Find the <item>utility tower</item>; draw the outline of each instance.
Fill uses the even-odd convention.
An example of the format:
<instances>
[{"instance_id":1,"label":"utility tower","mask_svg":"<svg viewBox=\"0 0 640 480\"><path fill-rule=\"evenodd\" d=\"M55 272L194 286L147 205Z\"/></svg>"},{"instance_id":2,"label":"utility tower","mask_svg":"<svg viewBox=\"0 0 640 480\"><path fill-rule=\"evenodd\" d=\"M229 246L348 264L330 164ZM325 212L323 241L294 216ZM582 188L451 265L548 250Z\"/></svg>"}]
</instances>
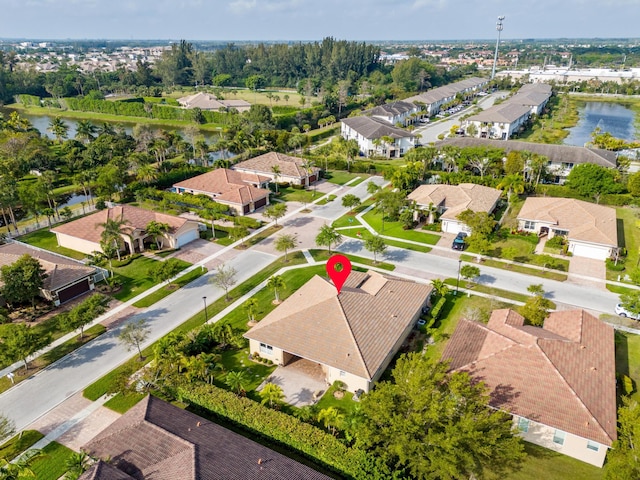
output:
<instances>
[{"instance_id":1,"label":"utility tower","mask_svg":"<svg viewBox=\"0 0 640 480\"><path fill-rule=\"evenodd\" d=\"M494 79L495 75L498 56L498 50L500 42L501 31L503 30L503 21L505 18L505 16L499 16L496 25L496 29L498 33L495 51L491 79Z\"/></svg>"}]
</instances>

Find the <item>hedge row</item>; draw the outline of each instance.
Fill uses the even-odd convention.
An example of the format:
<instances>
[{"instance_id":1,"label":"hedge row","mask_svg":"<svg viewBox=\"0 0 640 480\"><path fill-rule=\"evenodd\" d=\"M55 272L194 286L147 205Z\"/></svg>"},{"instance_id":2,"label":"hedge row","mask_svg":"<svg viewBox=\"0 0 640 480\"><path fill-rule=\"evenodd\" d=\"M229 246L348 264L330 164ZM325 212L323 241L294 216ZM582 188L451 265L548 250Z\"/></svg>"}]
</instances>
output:
<instances>
[{"instance_id":1,"label":"hedge row","mask_svg":"<svg viewBox=\"0 0 640 480\"><path fill-rule=\"evenodd\" d=\"M347 446L334 436L312 425L303 422L285 413L271 409L245 397L239 397L233 393L211 385L190 385L189 388L179 387L178 394L180 400L203 409L271 440L295 450L349 478L358 479L381 479L391 477L380 461L371 458L365 451Z\"/></svg>"},{"instance_id":2,"label":"hedge row","mask_svg":"<svg viewBox=\"0 0 640 480\"><path fill-rule=\"evenodd\" d=\"M447 300L446 297L441 297L434 306L431 311L431 316L434 320L438 319L445 305Z\"/></svg>"}]
</instances>

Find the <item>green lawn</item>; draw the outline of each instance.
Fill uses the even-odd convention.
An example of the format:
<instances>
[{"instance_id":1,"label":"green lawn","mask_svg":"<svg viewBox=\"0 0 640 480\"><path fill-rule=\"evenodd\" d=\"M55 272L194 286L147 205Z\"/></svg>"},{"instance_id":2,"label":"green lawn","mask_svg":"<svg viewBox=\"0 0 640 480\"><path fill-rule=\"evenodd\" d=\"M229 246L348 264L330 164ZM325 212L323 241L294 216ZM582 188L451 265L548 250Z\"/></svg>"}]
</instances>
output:
<instances>
[{"instance_id":1,"label":"green lawn","mask_svg":"<svg viewBox=\"0 0 640 480\"><path fill-rule=\"evenodd\" d=\"M316 405L318 411L331 407L336 408L341 414L346 415L355 409L359 402L352 401L353 393L345 391L343 399L337 399L334 397L334 393L337 389L333 384L321 398Z\"/></svg>"},{"instance_id":2,"label":"green lawn","mask_svg":"<svg viewBox=\"0 0 640 480\"><path fill-rule=\"evenodd\" d=\"M524 265L508 263L497 260L494 260L485 258L479 266L482 267L482 265L490 267L503 269L538 277L561 281L567 281L568 276L553 270L540 270L528 267ZM476 263L475 256L463 254L460 258L469 262Z\"/></svg>"},{"instance_id":3,"label":"green lawn","mask_svg":"<svg viewBox=\"0 0 640 480\"><path fill-rule=\"evenodd\" d=\"M363 219L379 234L396 238L400 240L409 240L429 245L434 245L440 240L440 236L420 230L404 230L401 222L397 221L393 222L385 221L383 226L382 216L373 210L363 215Z\"/></svg>"},{"instance_id":4,"label":"green lawn","mask_svg":"<svg viewBox=\"0 0 640 480\"><path fill-rule=\"evenodd\" d=\"M603 470L567 456L533 444L525 442L525 449L527 456L519 471L504 477L507 480L565 480L569 479L590 480L602 480L604 476Z\"/></svg>"},{"instance_id":5,"label":"green lawn","mask_svg":"<svg viewBox=\"0 0 640 480\"><path fill-rule=\"evenodd\" d=\"M318 202L317 201L317 205L324 205L335 200L337 197L337 196L332 194L330 195L329 195Z\"/></svg>"},{"instance_id":6,"label":"green lawn","mask_svg":"<svg viewBox=\"0 0 640 480\"><path fill-rule=\"evenodd\" d=\"M114 273L121 283L121 289L112 295L117 299L124 302L134 297L157 284L158 282L154 280L151 273L153 269L158 263L158 261L141 255L134 258L124 265L113 269ZM183 268L187 268L190 264L181 260L180 262Z\"/></svg>"},{"instance_id":7,"label":"green lawn","mask_svg":"<svg viewBox=\"0 0 640 480\"><path fill-rule=\"evenodd\" d=\"M248 357L250 353L248 347L240 350L228 350L222 353L221 362L225 372L236 371L244 371L248 379L245 388L247 392L253 392L275 369L277 365L266 365L251 361ZM217 375L221 381L218 383L224 387L223 383L223 375Z\"/></svg>"},{"instance_id":8,"label":"green lawn","mask_svg":"<svg viewBox=\"0 0 640 480\"><path fill-rule=\"evenodd\" d=\"M35 474L35 478L39 480L57 480L67 472L65 464L67 460L74 452L70 449L56 442L51 442L42 449L44 456L34 461L31 468Z\"/></svg>"},{"instance_id":9,"label":"green lawn","mask_svg":"<svg viewBox=\"0 0 640 480\"><path fill-rule=\"evenodd\" d=\"M333 228L350 227L362 225L360 221L355 217L355 213L351 214L348 214L341 217L332 223Z\"/></svg>"},{"instance_id":10,"label":"green lawn","mask_svg":"<svg viewBox=\"0 0 640 480\"><path fill-rule=\"evenodd\" d=\"M113 397L106 402L105 402L104 406L118 413L124 414L131 408L140 401L146 396L146 394L140 393L131 393L125 394L119 393Z\"/></svg>"},{"instance_id":11,"label":"green lawn","mask_svg":"<svg viewBox=\"0 0 640 480\"><path fill-rule=\"evenodd\" d=\"M384 240L387 246L391 246L425 253L431 252L432 248L426 246L406 243L398 240L392 240L385 238ZM364 229L354 229L342 230L340 231L341 235L353 238L362 239L368 238L371 234L367 230L363 228ZM357 236L359 232L362 236Z\"/></svg>"},{"instance_id":12,"label":"green lawn","mask_svg":"<svg viewBox=\"0 0 640 480\"><path fill-rule=\"evenodd\" d=\"M180 277L175 281L156 291L135 303L133 304L135 307L142 308L148 307L159 301L172 293L176 291L176 289L184 286L198 278L204 274L206 270L202 268L198 268Z\"/></svg>"},{"instance_id":13,"label":"green lawn","mask_svg":"<svg viewBox=\"0 0 640 480\"><path fill-rule=\"evenodd\" d=\"M395 269L395 265L388 263L384 262L379 259L377 263L370 259L353 255L347 254L341 254L347 257L350 261L383 269L391 271ZM327 250L310 249L309 251L310 253L316 261L325 261L329 259L334 253Z\"/></svg>"},{"instance_id":14,"label":"green lawn","mask_svg":"<svg viewBox=\"0 0 640 480\"><path fill-rule=\"evenodd\" d=\"M45 436L43 434L35 430L26 430L6 441L0 448L0 459L4 459L11 460L26 450L42 438Z\"/></svg>"},{"instance_id":15,"label":"green lawn","mask_svg":"<svg viewBox=\"0 0 640 480\"><path fill-rule=\"evenodd\" d=\"M640 336L619 331L616 331L615 338L616 342L616 372L630 377L634 382L635 390L631 397L640 402Z\"/></svg>"},{"instance_id":16,"label":"green lawn","mask_svg":"<svg viewBox=\"0 0 640 480\"><path fill-rule=\"evenodd\" d=\"M355 178L360 177L359 181L349 185L354 186L360 183L368 178L370 176L367 174L357 173L353 173L342 171L333 170L331 171L325 172L324 177L326 179L331 183L339 185L343 185Z\"/></svg>"},{"instance_id":17,"label":"green lawn","mask_svg":"<svg viewBox=\"0 0 640 480\"><path fill-rule=\"evenodd\" d=\"M50 232L46 229L42 229L19 237L18 240L27 244L64 255L72 258L81 260L87 256L83 253L79 252L73 250L58 246L56 235Z\"/></svg>"},{"instance_id":18,"label":"green lawn","mask_svg":"<svg viewBox=\"0 0 640 480\"><path fill-rule=\"evenodd\" d=\"M286 202L293 201L304 203L310 203L324 195L323 193L315 191L312 189L295 189L291 187L287 187L285 188L279 187L279 194L277 198Z\"/></svg>"},{"instance_id":19,"label":"green lawn","mask_svg":"<svg viewBox=\"0 0 640 480\"><path fill-rule=\"evenodd\" d=\"M625 261L626 266L626 271L619 272L607 269L607 280L617 280L619 274L623 279L625 274L637 266L639 262L640 232L640 209L631 207L616 207L617 216L618 238L620 246L626 248L627 254Z\"/></svg>"}]
</instances>

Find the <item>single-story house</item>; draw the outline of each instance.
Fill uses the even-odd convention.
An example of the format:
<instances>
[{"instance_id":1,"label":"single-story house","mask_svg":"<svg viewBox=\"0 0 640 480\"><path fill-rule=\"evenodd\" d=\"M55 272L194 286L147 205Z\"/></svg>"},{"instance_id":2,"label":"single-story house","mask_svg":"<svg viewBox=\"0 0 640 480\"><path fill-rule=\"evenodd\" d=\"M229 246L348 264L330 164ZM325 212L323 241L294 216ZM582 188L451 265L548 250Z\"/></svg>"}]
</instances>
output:
<instances>
[{"instance_id":1,"label":"single-story house","mask_svg":"<svg viewBox=\"0 0 640 480\"><path fill-rule=\"evenodd\" d=\"M399 125L406 126L415 123L416 119L416 115L421 109L414 103L403 101L397 101L378 106L365 113L373 117L387 122L393 125Z\"/></svg>"},{"instance_id":2,"label":"single-story house","mask_svg":"<svg viewBox=\"0 0 640 480\"><path fill-rule=\"evenodd\" d=\"M79 478L83 480L126 480L143 479L168 480L257 479L281 480L330 480L328 476L233 431L155 397L147 396L84 446L82 450L100 459Z\"/></svg>"},{"instance_id":3,"label":"single-story house","mask_svg":"<svg viewBox=\"0 0 640 480\"><path fill-rule=\"evenodd\" d=\"M473 115L464 121L463 126L464 130L468 132L469 125L474 125L476 129L476 136L483 138L491 138L505 140L509 139L512 135L520 130L529 119L531 115L531 107L514 103L506 102L501 104L493 106L479 114Z\"/></svg>"},{"instance_id":4,"label":"single-story house","mask_svg":"<svg viewBox=\"0 0 640 480\"><path fill-rule=\"evenodd\" d=\"M370 271L366 273L352 271L339 294L329 280L316 275L244 335L250 342L250 352L271 360L276 364L285 366L299 357L318 364L322 367L327 385L341 380L351 392L361 391L368 392L380 377L411 331L429 301L432 290L432 286L404 280Z\"/></svg>"},{"instance_id":5,"label":"single-story house","mask_svg":"<svg viewBox=\"0 0 640 480\"><path fill-rule=\"evenodd\" d=\"M583 310L576 310L552 312L546 320L542 328L526 325L522 316L509 308L493 312L487 325L461 318L443 353L442 359L449 362L451 371L467 371L474 380L481 381L488 387L491 407L509 412L513 417L514 426L525 440L599 467L603 465L608 450L617 436L614 329Z\"/></svg>"},{"instance_id":6,"label":"single-story house","mask_svg":"<svg viewBox=\"0 0 640 480\"><path fill-rule=\"evenodd\" d=\"M269 204L269 193L268 184L271 178L253 173L246 173L228 169L220 168L180 182L173 185L177 193L205 194L217 202L226 205L240 216L253 212L257 209Z\"/></svg>"},{"instance_id":7,"label":"single-story house","mask_svg":"<svg viewBox=\"0 0 640 480\"><path fill-rule=\"evenodd\" d=\"M575 199L546 197L529 197L525 201L517 217L519 229L536 233L541 236L548 235L550 239L558 235L566 238L568 242L568 251L574 255L603 260L615 256L618 246L616 209Z\"/></svg>"},{"instance_id":8,"label":"single-story house","mask_svg":"<svg viewBox=\"0 0 640 480\"><path fill-rule=\"evenodd\" d=\"M58 245L88 254L96 251L101 252L101 236L104 228L99 225L106 223L107 219L119 221L123 219L126 223L121 229L125 252L133 253L145 250L145 242L149 244L155 242L155 238L145 232L146 227L152 221L169 225L169 231L163 235L163 241L165 246L172 249L179 248L188 243L199 238L199 226L197 222L179 217L152 211L128 205L119 205L95 213L71 222L54 227L50 231L56 234Z\"/></svg>"},{"instance_id":9,"label":"single-story house","mask_svg":"<svg viewBox=\"0 0 640 480\"><path fill-rule=\"evenodd\" d=\"M25 254L37 259L46 273L40 295L57 306L70 300L93 290L96 282L102 279L102 272L95 267L86 265L77 260L44 250L16 241L0 245L0 267L12 264Z\"/></svg>"},{"instance_id":10,"label":"single-story house","mask_svg":"<svg viewBox=\"0 0 640 480\"><path fill-rule=\"evenodd\" d=\"M354 139L358 142L359 148L361 153L368 157L376 154L385 156L389 158L397 158L402 156L409 150L415 147L416 139L415 135L407 131L397 127L390 123L381 119L364 116L360 116L341 119L341 136L346 140ZM383 140L383 137L388 137L392 140L389 144Z\"/></svg>"},{"instance_id":11,"label":"single-story house","mask_svg":"<svg viewBox=\"0 0 640 480\"><path fill-rule=\"evenodd\" d=\"M446 139L435 144L437 148L450 145L462 148L467 147L494 147L503 149L507 155L510 151L527 151L539 155L547 157L548 163L546 168L548 173L552 176L553 183L560 184L564 183L572 168L576 165L586 163L593 163L608 168L616 168L618 153L602 149L567 145L545 144L511 140L507 141L468 137L457 137Z\"/></svg>"},{"instance_id":12,"label":"single-story house","mask_svg":"<svg viewBox=\"0 0 640 480\"><path fill-rule=\"evenodd\" d=\"M203 92L198 92L198 93L180 98L177 100L180 105L188 109L198 108L202 110L225 110L230 108L234 108L240 112L249 111L251 104L243 100L218 100L216 96L212 94Z\"/></svg>"},{"instance_id":13,"label":"single-story house","mask_svg":"<svg viewBox=\"0 0 640 480\"><path fill-rule=\"evenodd\" d=\"M284 182L292 184L308 186L315 182L319 179L320 168L313 166L308 166L308 161L302 158L291 156L276 152L271 152L234 164L231 169L240 172L249 173L267 177L273 181ZM279 173L276 178L274 171L274 167L278 167Z\"/></svg>"},{"instance_id":14,"label":"single-story house","mask_svg":"<svg viewBox=\"0 0 640 480\"><path fill-rule=\"evenodd\" d=\"M465 183L457 185L446 185L442 184L422 185L409 194L407 198L415 203L419 208L426 209L435 207L436 211L440 216L442 232L458 234L460 232L470 233L472 229L456 218L459 214L467 210L471 210L475 212L484 212L491 214L495 209L502 193L500 190L475 184Z\"/></svg>"}]
</instances>

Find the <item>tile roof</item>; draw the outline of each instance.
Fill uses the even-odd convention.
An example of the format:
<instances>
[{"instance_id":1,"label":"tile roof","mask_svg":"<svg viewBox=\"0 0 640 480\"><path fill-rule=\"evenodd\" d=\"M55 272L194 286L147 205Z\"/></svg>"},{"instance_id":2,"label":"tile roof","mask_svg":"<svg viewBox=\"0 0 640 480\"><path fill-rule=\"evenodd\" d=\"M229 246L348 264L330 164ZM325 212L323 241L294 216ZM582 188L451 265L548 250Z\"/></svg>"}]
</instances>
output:
<instances>
[{"instance_id":1,"label":"tile roof","mask_svg":"<svg viewBox=\"0 0 640 480\"><path fill-rule=\"evenodd\" d=\"M529 106L506 102L501 104L493 106L482 112L471 116L466 121L471 121L493 123L513 123L524 116L528 116L530 112Z\"/></svg>"},{"instance_id":2,"label":"tile roof","mask_svg":"<svg viewBox=\"0 0 640 480\"><path fill-rule=\"evenodd\" d=\"M373 272L351 272L339 296L330 281L316 275L244 335L245 337L271 345L298 356L339 369L370 380L378 373L390 351L425 303L432 290L431 286L403 280Z\"/></svg>"},{"instance_id":3,"label":"tile roof","mask_svg":"<svg viewBox=\"0 0 640 480\"><path fill-rule=\"evenodd\" d=\"M524 325L524 319L513 310L495 310L487 325L461 319L442 356L442 360L450 360L450 369L458 371L467 371L474 379L483 381L489 389L491 406L540 423L610 446L616 438L616 393L614 329L582 310L552 312L542 328Z\"/></svg>"},{"instance_id":4,"label":"tile roof","mask_svg":"<svg viewBox=\"0 0 640 480\"><path fill-rule=\"evenodd\" d=\"M616 152L599 149L565 145L544 144L510 140L495 140L466 137L457 137L444 140L435 144L439 149L443 146L450 145L458 147L476 147L481 146L503 148L507 154L512 151L527 151L548 157L552 162L581 163L592 163L611 168L615 168L617 164L617 156Z\"/></svg>"},{"instance_id":5,"label":"tile roof","mask_svg":"<svg viewBox=\"0 0 640 480\"><path fill-rule=\"evenodd\" d=\"M546 93L537 91L533 91L519 92L514 95L509 99L509 103L513 103L521 105L532 106L538 106L547 101L550 97L552 93Z\"/></svg>"},{"instance_id":6,"label":"tile roof","mask_svg":"<svg viewBox=\"0 0 640 480\"><path fill-rule=\"evenodd\" d=\"M475 184L464 183L457 185L446 185L442 184L430 185L422 185L409 194L407 198L414 201L418 204L428 206L430 203L437 207L443 207L446 209L440 218L455 220L457 215L468 209L477 212L484 212L491 213L502 192L496 189Z\"/></svg>"},{"instance_id":7,"label":"tile roof","mask_svg":"<svg viewBox=\"0 0 640 480\"><path fill-rule=\"evenodd\" d=\"M215 95L203 92L198 92L198 93L191 95L179 98L177 101L186 108L199 108L205 110L215 110L220 109L226 107L219 101Z\"/></svg>"},{"instance_id":8,"label":"tile roof","mask_svg":"<svg viewBox=\"0 0 640 480\"><path fill-rule=\"evenodd\" d=\"M173 234L189 221L185 219L136 207L129 205L120 205L114 207L99 211L93 214L65 224L52 228L51 232L64 234L96 243L100 243L103 227L98 226L105 223L107 219L124 219L129 222L122 228L122 232L131 231L132 229L144 231L149 222L154 221L167 224L171 227L169 232Z\"/></svg>"},{"instance_id":9,"label":"tile roof","mask_svg":"<svg viewBox=\"0 0 640 480\"><path fill-rule=\"evenodd\" d=\"M95 268L86 265L76 260L39 249L31 247L25 244L16 242L12 242L0 246L0 267L12 264L22 256L26 254L39 260L47 275L43 283L43 290L55 291L65 286L92 275L96 272Z\"/></svg>"},{"instance_id":10,"label":"tile roof","mask_svg":"<svg viewBox=\"0 0 640 480\"><path fill-rule=\"evenodd\" d=\"M608 207L574 199L546 197L527 197L518 215L518 220L527 220L548 223L563 230L568 230L568 239L617 247L618 245L616 212L614 208Z\"/></svg>"},{"instance_id":11,"label":"tile roof","mask_svg":"<svg viewBox=\"0 0 640 480\"><path fill-rule=\"evenodd\" d=\"M175 184L174 187L188 189L215 196L216 200L219 200L240 205L246 205L268 196L270 192L266 189L256 187L255 184L261 184L270 180L270 178L252 173L246 173L228 169L220 168Z\"/></svg>"},{"instance_id":12,"label":"tile roof","mask_svg":"<svg viewBox=\"0 0 640 480\"><path fill-rule=\"evenodd\" d=\"M404 101L398 101L390 103L384 104L373 108L369 113L374 116L397 116L405 113L410 112L416 109L416 105L412 103Z\"/></svg>"},{"instance_id":13,"label":"tile roof","mask_svg":"<svg viewBox=\"0 0 640 480\"><path fill-rule=\"evenodd\" d=\"M341 119L341 122L348 126L367 139L377 139L386 136L393 138L412 138L416 137L412 133L397 127L381 119L363 116Z\"/></svg>"},{"instance_id":14,"label":"tile roof","mask_svg":"<svg viewBox=\"0 0 640 480\"><path fill-rule=\"evenodd\" d=\"M111 458L112 466L136 479L167 480L269 479L294 480L329 480L327 476L234 432L152 396L148 396L90 441L83 449L92 455L101 458Z\"/></svg>"},{"instance_id":15,"label":"tile roof","mask_svg":"<svg viewBox=\"0 0 640 480\"><path fill-rule=\"evenodd\" d=\"M135 480L134 478L111 465L101 460L99 460L90 468L77 479L80 480Z\"/></svg>"},{"instance_id":16,"label":"tile roof","mask_svg":"<svg viewBox=\"0 0 640 480\"><path fill-rule=\"evenodd\" d=\"M435 88L417 95L404 99L408 102L431 104L436 103L453 96L466 90L476 88L487 83L487 79L474 77L463 80L444 86Z\"/></svg>"},{"instance_id":17,"label":"tile roof","mask_svg":"<svg viewBox=\"0 0 640 480\"><path fill-rule=\"evenodd\" d=\"M276 152L270 152L238 163L232 166L232 170L240 170L252 172L259 174L261 173L273 178L273 172L272 167L277 165L280 169L280 175L302 179L306 178L307 174L303 165L308 161L302 158L295 157ZM313 166L310 175L317 174L321 168Z\"/></svg>"}]
</instances>

